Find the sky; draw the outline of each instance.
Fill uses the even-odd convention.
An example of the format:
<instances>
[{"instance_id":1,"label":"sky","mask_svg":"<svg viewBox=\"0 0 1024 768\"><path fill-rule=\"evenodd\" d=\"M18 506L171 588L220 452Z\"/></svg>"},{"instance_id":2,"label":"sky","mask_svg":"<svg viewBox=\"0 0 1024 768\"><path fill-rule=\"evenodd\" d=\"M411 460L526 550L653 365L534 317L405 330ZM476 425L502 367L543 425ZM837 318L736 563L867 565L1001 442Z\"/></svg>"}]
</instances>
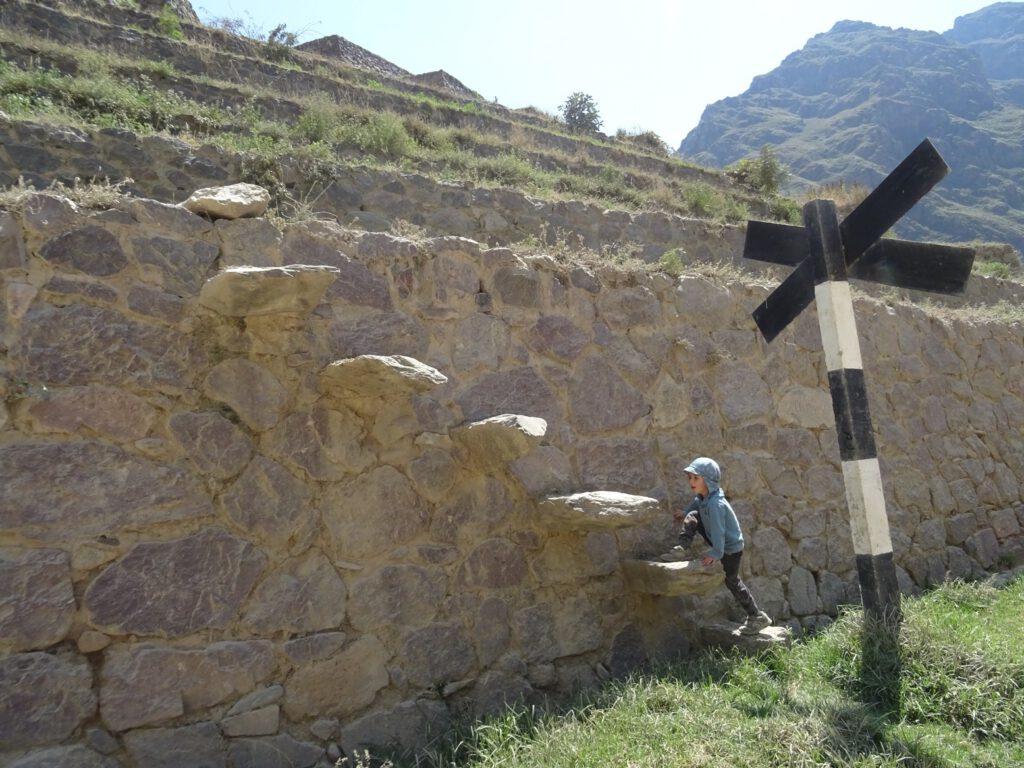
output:
<instances>
[{"instance_id":1,"label":"sky","mask_svg":"<svg viewBox=\"0 0 1024 768\"><path fill-rule=\"evenodd\" d=\"M881 26L943 32L952 28L956 18L992 4L985 0L774 0L632 0L608 5L590 0L344 0L280 4L280 0L191 0L203 23L225 18L243 21L245 30L265 34L282 23L303 42L336 34L414 74L443 70L486 99L511 108L533 107L556 117L569 96L579 91L592 97L606 134L654 132L674 150L697 124L706 105L747 91L754 77L772 71L788 55L841 20L865 21Z\"/></svg>"}]
</instances>

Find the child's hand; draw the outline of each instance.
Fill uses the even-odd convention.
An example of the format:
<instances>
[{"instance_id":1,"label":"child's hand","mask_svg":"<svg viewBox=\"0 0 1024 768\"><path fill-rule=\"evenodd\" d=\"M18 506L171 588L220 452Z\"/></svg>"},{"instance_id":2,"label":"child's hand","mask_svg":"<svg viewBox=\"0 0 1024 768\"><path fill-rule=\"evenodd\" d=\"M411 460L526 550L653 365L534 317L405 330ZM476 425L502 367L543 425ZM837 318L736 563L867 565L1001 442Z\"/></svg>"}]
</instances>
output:
<instances>
[{"instance_id":1,"label":"child's hand","mask_svg":"<svg viewBox=\"0 0 1024 768\"><path fill-rule=\"evenodd\" d=\"M714 558L709 555L705 555L702 559L702 564L705 566L710 566L715 562L715 558Z\"/></svg>"}]
</instances>

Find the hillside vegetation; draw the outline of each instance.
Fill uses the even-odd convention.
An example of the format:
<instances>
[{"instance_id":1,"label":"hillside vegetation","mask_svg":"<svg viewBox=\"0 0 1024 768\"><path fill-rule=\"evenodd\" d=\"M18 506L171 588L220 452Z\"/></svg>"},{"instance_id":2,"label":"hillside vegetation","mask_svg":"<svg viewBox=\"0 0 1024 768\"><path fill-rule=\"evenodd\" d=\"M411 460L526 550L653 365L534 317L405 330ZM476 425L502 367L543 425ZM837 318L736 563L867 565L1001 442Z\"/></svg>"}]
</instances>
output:
<instances>
[{"instance_id":1,"label":"hillside vegetation","mask_svg":"<svg viewBox=\"0 0 1024 768\"><path fill-rule=\"evenodd\" d=\"M239 36L236 25L208 28L167 13L155 15L123 7L86 3L46 5L17 1L3 6L0 29L0 108L9 118L43 120L59 124L167 133L196 145L214 143L250 156L248 180L269 187L278 202L303 199L330 182L333 167L362 165L419 173L435 179L517 189L538 198L582 200L625 211L652 210L725 222L741 222L749 216L791 216L796 206L784 200L770 199L728 177L670 157L664 144L653 134L614 137L570 132L562 121L533 109L512 110L453 91L352 66L338 58L290 46L280 30ZM280 172L284 160L299 171L290 175Z\"/></svg>"},{"instance_id":2,"label":"hillside vegetation","mask_svg":"<svg viewBox=\"0 0 1024 768\"><path fill-rule=\"evenodd\" d=\"M370 226L356 217L341 218L337 205L338 175L360 169L426 178L441 186L501 190L546 202L577 201L626 215L657 213L710 224L742 224L749 218L798 222L800 201L779 193L788 168L767 144L722 172L673 157L658 136L571 131L564 120L529 107L515 110L483 100L445 72L414 76L334 34L296 48L284 25L269 31L245 29L239 20L221 19L202 26L187 2L148 13L129 3L11 0L0 7L0 119L53 126L60 144L60 127L166 137L191 145L199 156L210 146L239 158L230 180L257 183L272 192L273 214L287 218L334 217L347 226ZM0 168L0 187L44 189L56 182L67 188L94 182L111 184L126 194L163 197L134 183L132 175L141 171L128 157L81 163L82 172L36 170L39 146L8 146L6 166ZM983 274L1013 278L1020 258L997 247L980 252L977 261ZM847 212L868 190L863 184L842 182L814 187L806 195L834 197ZM532 243L561 244L556 219L536 231L520 230L515 241L525 248ZM587 247L613 253L616 260L640 254L636 244L612 236ZM671 246L652 248L672 272L687 264ZM194 191L180 186L175 203ZM414 235L416 223L394 231ZM490 236L491 245L509 243Z\"/></svg>"}]
</instances>

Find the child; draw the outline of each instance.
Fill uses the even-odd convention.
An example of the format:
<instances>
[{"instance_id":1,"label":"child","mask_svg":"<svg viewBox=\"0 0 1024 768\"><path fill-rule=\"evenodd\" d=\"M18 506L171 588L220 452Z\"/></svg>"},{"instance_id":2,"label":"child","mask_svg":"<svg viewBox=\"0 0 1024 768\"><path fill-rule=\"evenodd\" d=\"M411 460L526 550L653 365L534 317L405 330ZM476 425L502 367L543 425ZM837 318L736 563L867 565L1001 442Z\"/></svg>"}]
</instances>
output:
<instances>
[{"instance_id":1,"label":"child","mask_svg":"<svg viewBox=\"0 0 1024 768\"><path fill-rule=\"evenodd\" d=\"M718 464L710 458L701 457L694 460L685 470L691 490L697 495L684 512L674 511L674 518L683 522L678 545L658 559L668 562L689 559L685 554L696 533L700 533L711 548L702 559L703 566L709 566L716 560L720 560L724 569L726 586L748 616L738 630L744 634L756 634L772 623L770 617L759 608L740 576L740 566L744 545L744 541L737 517L720 486L721 471Z\"/></svg>"}]
</instances>

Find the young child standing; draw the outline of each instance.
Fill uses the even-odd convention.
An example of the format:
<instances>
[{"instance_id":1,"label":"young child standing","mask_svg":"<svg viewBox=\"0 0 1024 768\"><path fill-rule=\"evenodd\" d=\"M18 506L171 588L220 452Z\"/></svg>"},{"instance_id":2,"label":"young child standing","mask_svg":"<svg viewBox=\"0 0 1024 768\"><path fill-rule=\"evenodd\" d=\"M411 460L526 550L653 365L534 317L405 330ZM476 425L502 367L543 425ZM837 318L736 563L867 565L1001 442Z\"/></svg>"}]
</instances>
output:
<instances>
[{"instance_id":1,"label":"young child standing","mask_svg":"<svg viewBox=\"0 0 1024 768\"><path fill-rule=\"evenodd\" d=\"M709 566L719 559L725 572L725 584L748 616L738 630L744 634L756 634L771 624L771 618L759 608L749 590L740 577L740 566L744 545L743 537L737 517L720 486L721 472L718 464L710 458L702 457L696 459L684 470L695 497L686 510L673 512L675 519L683 523L679 536L679 544L659 559L670 562L689 559L686 553L696 534L700 534L711 548L702 558L703 566Z\"/></svg>"}]
</instances>

